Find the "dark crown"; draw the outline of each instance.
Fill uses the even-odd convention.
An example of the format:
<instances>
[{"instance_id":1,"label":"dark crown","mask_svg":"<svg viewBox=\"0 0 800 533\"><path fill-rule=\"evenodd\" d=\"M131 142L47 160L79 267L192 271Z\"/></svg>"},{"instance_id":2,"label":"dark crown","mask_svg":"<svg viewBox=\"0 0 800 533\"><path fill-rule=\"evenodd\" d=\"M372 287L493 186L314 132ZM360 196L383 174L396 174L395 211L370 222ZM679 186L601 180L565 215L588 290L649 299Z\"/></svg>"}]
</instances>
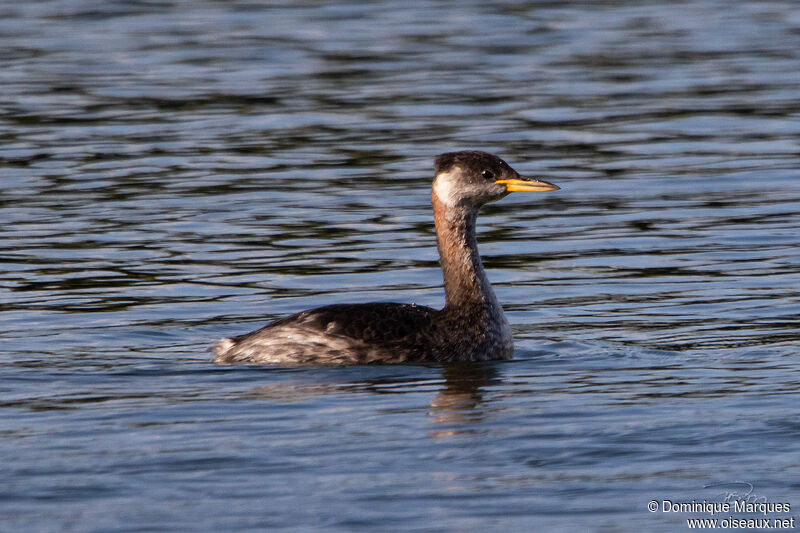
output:
<instances>
[{"instance_id":1,"label":"dark crown","mask_svg":"<svg viewBox=\"0 0 800 533\"><path fill-rule=\"evenodd\" d=\"M481 171L485 169L490 169L495 170L498 175L505 171L510 170L510 166L504 161L495 155L480 151L461 151L455 152L443 153L436 157L434 164L436 174L449 171L455 166L459 166L466 169L473 169L477 171Z\"/></svg>"}]
</instances>

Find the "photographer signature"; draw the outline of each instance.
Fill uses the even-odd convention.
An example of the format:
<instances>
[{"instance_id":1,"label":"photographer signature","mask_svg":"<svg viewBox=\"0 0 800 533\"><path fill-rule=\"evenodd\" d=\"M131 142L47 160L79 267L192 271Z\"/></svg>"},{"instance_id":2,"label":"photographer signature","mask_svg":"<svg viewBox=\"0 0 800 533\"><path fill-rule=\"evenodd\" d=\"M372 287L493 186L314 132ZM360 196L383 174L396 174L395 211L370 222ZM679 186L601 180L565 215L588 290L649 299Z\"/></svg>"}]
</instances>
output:
<instances>
[{"instance_id":1,"label":"photographer signature","mask_svg":"<svg viewBox=\"0 0 800 533\"><path fill-rule=\"evenodd\" d=\"M751 503L765 503L768 501L766 496L759 496L754 493L754 485L748 482L740 481L732 481L709 484L702 488L723 488L719 495L723 497L723 502L729 503L736 501Z\"/></svg>"}]
</instances>

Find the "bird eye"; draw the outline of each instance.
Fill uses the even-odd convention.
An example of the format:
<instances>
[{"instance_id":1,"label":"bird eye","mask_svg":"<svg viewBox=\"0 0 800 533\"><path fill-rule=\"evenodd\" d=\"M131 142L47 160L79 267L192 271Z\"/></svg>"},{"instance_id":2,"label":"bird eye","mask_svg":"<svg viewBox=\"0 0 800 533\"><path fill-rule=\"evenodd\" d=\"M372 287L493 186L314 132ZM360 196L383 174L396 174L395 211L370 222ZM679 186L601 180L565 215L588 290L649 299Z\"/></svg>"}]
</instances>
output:
<instances>
[{"instance_id":1,"label":"bird eye","mask_svg":"<svg viewBox=\"0 0 800 533\"><path fill-rule=\"evenodd\" d=\"M492 179L494 178L494 174L492 171L488 170L483 170L481 176L482 174L482 177L488 180L488 179Z\"/></svg>"}]
</instances>

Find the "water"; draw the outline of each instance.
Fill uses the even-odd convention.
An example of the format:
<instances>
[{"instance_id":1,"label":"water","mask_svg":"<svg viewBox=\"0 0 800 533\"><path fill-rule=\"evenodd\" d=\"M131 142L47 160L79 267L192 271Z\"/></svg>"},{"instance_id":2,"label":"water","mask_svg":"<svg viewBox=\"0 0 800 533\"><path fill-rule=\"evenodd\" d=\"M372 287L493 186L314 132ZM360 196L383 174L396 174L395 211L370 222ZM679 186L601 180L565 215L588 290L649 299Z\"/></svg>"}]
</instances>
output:
<instances>
[{"instance_id":1,"label":"water","mask_svg":"<svg viewBox=\"0 0 800 533\"><path fill-rule=\"evenodd\" d=\"M648 512L648 501L722 501L721 492L746 492L743 485L706 486L739 481L752 483L751 499L791 504L791 512L768 512L767 519L791 518L800 508L799 370L800 312L800 13L793 2L688 1L675 3L424 2L408 3L106 2L63 0L3 4L0 8L0 366L0 529L11 531L686 531L688 517L712 518L711 513ZM483 210L479 238L484 261L516 335L515 361L482 365L327 368L225 368L212 366L206 347L220 336L242 333L290 312L327 303L390 300L441 306L442 296L429 201L432 157L462 147L497 152L516 168L560 184L558 193L512 196Z\"/></svg>"}]
</instances>

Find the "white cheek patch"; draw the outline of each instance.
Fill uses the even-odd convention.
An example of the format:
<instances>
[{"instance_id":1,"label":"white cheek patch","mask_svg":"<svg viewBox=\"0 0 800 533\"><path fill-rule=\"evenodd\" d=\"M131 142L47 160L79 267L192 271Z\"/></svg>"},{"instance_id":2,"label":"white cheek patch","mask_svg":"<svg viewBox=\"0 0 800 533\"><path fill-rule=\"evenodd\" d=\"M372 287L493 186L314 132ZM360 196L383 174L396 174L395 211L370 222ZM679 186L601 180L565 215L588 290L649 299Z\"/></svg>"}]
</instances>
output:
<instances>
[{"instance_id":1,"label":"white cheek patch","mask_svg":"<svg viewBox=\"0 0 800 533\"><path fill-rule=\"evenodd\" d=\"M457 187L455 183L455 177L453 171L449 172L443 172L436 175L433 187L433 192L445 206L452 207L456 205L456 199Z\"/></svg>"}]
</instances>

